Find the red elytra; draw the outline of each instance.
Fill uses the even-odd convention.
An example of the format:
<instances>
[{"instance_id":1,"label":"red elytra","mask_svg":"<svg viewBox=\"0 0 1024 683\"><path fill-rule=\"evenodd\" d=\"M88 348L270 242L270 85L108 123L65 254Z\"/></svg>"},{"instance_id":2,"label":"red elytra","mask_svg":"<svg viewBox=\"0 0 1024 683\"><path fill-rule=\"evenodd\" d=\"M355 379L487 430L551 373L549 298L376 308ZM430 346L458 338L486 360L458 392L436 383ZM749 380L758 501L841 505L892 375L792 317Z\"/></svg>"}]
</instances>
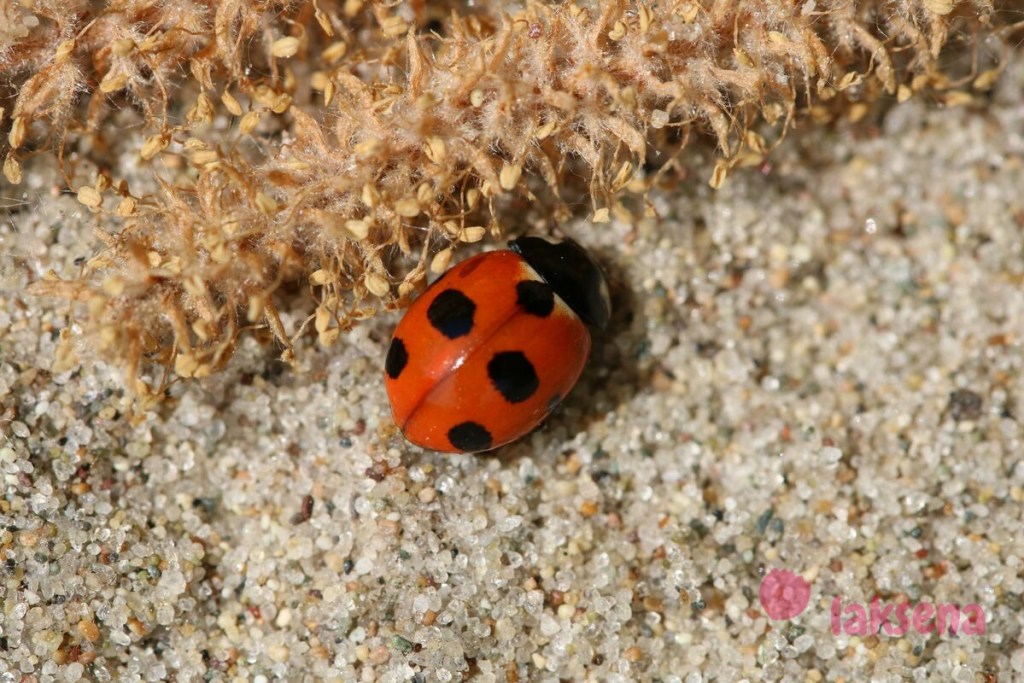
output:
<instances>
[{"instance_id":1,"label":"red elytra","mask_svg":"<svg viewBox=\"0 0 1024 683\"><path fill-rule=\"evenodd\" d=\"M581 374L592 347L588 325L605 328L610 312L607 284L600 270L589 254L571 239L553 243L537 237L523 237L509 243L510 250L483 253L456 265L430 287L412 304L395 330L385 361L385 383L395 422L409 441L425 448L445 452L481 452L502 446L532 431L572 389Z\"/></svg>"}]
</instances>

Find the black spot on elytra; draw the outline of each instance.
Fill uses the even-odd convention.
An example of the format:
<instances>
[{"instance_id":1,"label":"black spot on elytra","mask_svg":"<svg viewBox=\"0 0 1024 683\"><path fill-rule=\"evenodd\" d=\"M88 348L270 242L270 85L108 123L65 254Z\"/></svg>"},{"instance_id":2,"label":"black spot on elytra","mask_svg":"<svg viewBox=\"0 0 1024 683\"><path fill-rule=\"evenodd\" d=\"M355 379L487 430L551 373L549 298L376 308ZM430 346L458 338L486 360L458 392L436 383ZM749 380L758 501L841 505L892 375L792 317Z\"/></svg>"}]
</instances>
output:
<instances>
[{"instance_id":1,"label":"black spot on elytra","mask_svg":"<svg viewBox=\"0 0 1024 683\"><path fill-rule=\"evenodd\" d=\"M440 293L431 303L427 312L428 319L433 327L449 339L454 339L466 335L471 331L474 322L473 318L476 307L475 303L461 291L454 289L447 289Z\"/></svg>"},{"instance_id":2,"label":"black spot on elytra","mask_svg":"<svg viewBox=\"0 0 1024 683\"><path fill-rule=\"evenodd\" d=\"M493 441L490 432L479 423L468 421L452 427L448 432L448 438L453 447L464 452L474 452L486 450L491 447Z\"/></svg>"},{"instance_id":3,"label":"black spot on elytra","mask_svg":"<svg viewBox=\"0 0 1024 683\"><path fill-rule=\"evenodd\" d=\"M487 368L489 377L492 383L505 399L511 403L519 403L528 399L536 392L539 386L539 381L534 367L525 354L519 351L507 351L495 354L489 362Z\"/></svg>"},{"instance_id":4,"label":"black spot on elytra","mask_svg":"<svg viewBox=\"0 0 1024 683\"><path fill-rule=\"evenodd\" d=\"M554 294L550 286L544 282L536 280L523 280L516 285L517 297L517 304L523 308L528 314L543 318L551 314L554 307Z\"/></svg>"},{"instance_id":5,"label":"black spot on elytra","mask_svg":"<svg viewBox=\"0 0 1024 683\"><path fill-rule=\"evenodd\" d=\"M397 379L405 368L409 359L407 350L401 338L394 337L390 345L387 354L385 364L385 369L388 376L392 379Z\"/></svg>"}]
</instances>

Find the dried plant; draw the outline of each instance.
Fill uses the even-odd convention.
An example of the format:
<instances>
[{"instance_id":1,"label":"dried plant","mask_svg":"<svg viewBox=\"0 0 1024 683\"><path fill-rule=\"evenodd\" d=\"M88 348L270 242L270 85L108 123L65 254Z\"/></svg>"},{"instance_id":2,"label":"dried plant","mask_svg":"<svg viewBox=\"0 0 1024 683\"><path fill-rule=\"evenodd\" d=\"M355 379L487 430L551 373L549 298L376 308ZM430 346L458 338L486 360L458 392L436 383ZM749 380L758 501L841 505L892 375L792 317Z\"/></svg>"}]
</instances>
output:
<instances>
[{"instance_id":1,"label":"dried plant","mask_svg":"<svg viewBox=\"0 0 1024 683\"><path fill-rule=\"evenodd\" d=\"M594 224L629 211L618 199L625 190L645 192L644 161L674 159L692 135L711 135L721 155L710 182L718 187L734 167L759 163L795 122L862 118L881 99L903 100L924 90L947 104L969 104L992 86L1020 28L988 2L944 0L845 1L699 0L577 2L469 9L410 2L228 0L218 3L130 0L108 4L44 1L0 5L0 122L10 147L0 149L8 182L20 183L23 163L31 154L57 154L81 203L93 211L106 248L88 262L81 279L38 281L33 292L79 300L102 350L127 358L130 386L142 395L157 396L163 387L143 381L140 369L154 361L184 377L203 377L223 367L243 329L265 325L281 343L288 361L298 330L285 330L274 303L283 283L307 283L317 305L309 320L324 345L383 306L400 306L424 284L427 270L442 271L457 245L503 234L512 198L535 198L555 216L567 212L564 196L580 172L587 178ZM105 171L85 180L64 152L70 148ZM143 135L117 133L131 116ZM142 167L120 168L130 150ZM58 364L75 362L70 344ZM945 59L950 50L969 59Z\"/></svg>"}]
</instances>

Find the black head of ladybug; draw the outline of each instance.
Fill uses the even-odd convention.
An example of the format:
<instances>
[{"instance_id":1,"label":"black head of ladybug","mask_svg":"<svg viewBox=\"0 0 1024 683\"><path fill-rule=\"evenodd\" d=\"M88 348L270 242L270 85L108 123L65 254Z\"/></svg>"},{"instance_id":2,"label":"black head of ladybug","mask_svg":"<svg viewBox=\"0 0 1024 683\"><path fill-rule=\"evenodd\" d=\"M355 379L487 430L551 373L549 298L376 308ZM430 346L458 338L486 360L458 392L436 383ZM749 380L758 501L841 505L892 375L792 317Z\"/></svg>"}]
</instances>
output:
<instances>
[{"instance_id":1,"label":"black head of ladybug","mask_svg":"<svg viewBox=\"0 0 1024 683\"><path fill-rule=\"evenodd\" d=\"M602 330L607 327L611 312L609 292L606 280L600 268L587 251L570 238L554 243L537 236L524 236L509 242L509 248L523 258L552 288L555 293L586 323Z\"/></svg>"}]
</instances>

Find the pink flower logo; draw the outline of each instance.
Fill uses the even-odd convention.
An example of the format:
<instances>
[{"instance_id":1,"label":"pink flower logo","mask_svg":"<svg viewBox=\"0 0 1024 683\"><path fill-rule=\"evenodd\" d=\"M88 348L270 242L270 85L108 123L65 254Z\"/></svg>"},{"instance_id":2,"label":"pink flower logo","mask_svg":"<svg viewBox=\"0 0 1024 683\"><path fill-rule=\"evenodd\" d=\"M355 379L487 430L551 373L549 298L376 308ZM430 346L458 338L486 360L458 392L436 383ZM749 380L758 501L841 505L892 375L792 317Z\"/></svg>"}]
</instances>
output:
<instances>
[{"instance_id":1,"label":"pink flower logo","mask_svg":"<svg viewBox=\"0 0 1024 683\"><path fill-rule=\"evenodd\" d=\"M787 570L773 569L764 577L759 592L759 599L765 611L772 620L779 620L790 619L799 615L805 610L808 604L810 595L810 584L800 576Z\"/></svg>"}]
</instances>

